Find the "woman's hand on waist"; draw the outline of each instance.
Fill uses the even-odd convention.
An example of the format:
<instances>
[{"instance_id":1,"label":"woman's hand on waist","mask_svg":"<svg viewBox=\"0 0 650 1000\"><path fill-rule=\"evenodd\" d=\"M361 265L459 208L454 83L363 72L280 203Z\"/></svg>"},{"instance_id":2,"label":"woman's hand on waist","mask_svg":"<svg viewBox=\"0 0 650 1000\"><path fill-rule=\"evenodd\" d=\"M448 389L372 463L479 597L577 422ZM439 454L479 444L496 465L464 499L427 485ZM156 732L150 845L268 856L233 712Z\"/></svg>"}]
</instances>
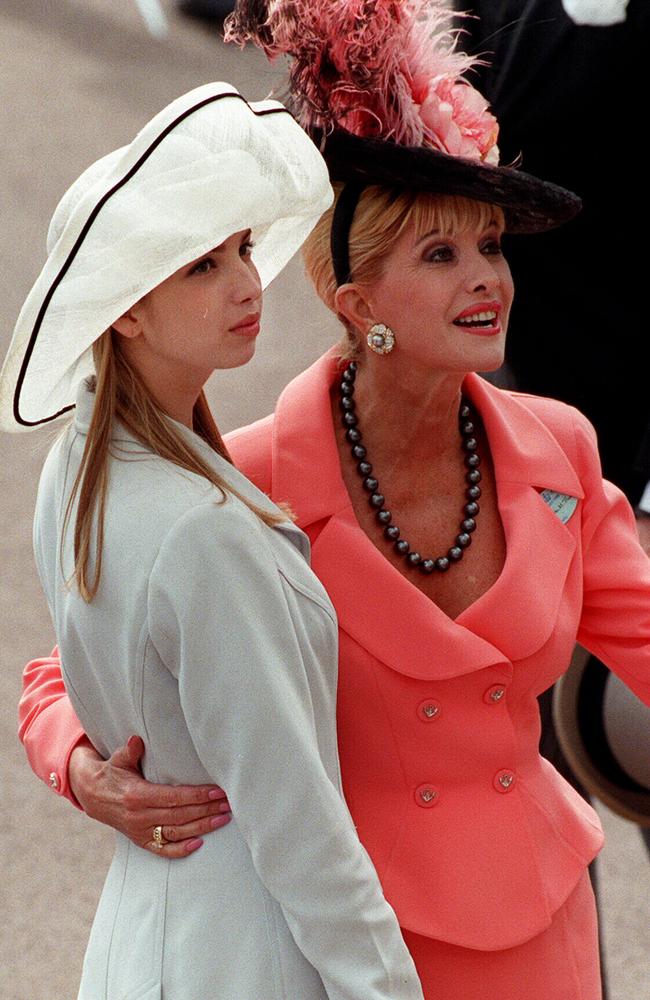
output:
<instances>
[{"instance_id":1,"label":"woman's hand on waist","mask_svg":"<svg viewBox=\"0 0 650 1000\"><path fill-rule=\"evenodd\" d=\"M139 762L144 752L144 744L138 736L132 736L126 744L115 751L108 760L104 760L90 744L82 744L74 748L69 761L69 779L73 793L88 816L114 828L139 846L167 858L182 858L198 849L202 843L201 837L228 823L232 817L225 792L217 786L164 785L147 782L140 773ZM154 837L155 827L161 827L162 846L158 846Z\"/></svg>"}]
</instances>

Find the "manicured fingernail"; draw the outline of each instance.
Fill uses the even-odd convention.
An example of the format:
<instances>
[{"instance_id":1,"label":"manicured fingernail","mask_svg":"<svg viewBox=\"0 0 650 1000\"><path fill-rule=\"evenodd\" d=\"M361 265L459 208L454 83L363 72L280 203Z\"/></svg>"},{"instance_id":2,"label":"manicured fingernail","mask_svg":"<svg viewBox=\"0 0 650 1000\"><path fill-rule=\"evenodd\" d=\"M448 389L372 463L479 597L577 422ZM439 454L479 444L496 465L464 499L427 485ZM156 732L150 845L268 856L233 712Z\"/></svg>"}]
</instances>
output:
<instances>
[{"instance_id":1,"label":"manicured fingernail","mask_svg":"<svg viewBox=\"0 0 650 1000\"><path fill-rule=\"evenodd\" d=\"M219 799L224 797L224 794L222 790L218 788L214 788L208 794L208 799L213 800Z\"/></svg>"},{"instance_id":2,"label":"manicured fingernail","mask_svg":"<svg viewBox=\"0 0 650 1000\"><path fill-rule=\"evenodd\" d=\"M188 841L186 845L186 851L189 853L194 851L203 845L203 838L195 838Z\"/></svg>"},{"instance_id":3,"label":"manicured fingernail","mask_svg":"<svg viewBox=\"0 0 650 1000\"><path fill-rule=\"evenodd\" d=\"M227 824L230 820L232 816L228 815L227 816L215 817L211 820L211 824L212 829L216 829Z\"/></svg>"},{"instance_id":4,"label":"manicured fingernail","mask_svg":"<svg viewBox=\"0 0 650 1000\"><path fill-rule=\"evenodd\" d=\"M219 808L222 813L230 812L231 810L230 804L226 801L226 802L222 803Z\"/></svg>"}]
</instances>

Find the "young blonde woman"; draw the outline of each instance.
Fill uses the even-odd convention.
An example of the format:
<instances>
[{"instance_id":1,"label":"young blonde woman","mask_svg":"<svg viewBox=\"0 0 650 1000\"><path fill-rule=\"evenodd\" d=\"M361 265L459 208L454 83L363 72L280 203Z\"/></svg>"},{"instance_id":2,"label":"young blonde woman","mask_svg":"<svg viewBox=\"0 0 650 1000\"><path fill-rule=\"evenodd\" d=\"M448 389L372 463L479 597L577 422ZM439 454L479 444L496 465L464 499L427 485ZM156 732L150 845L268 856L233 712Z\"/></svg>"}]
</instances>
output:
<instances>
[{"instance_id":1,"label":"young blonde woman","mask_svg":"<svg viewBox=\"0 0 650 1000\"><path fill-rule=\"evenodd\" d=\"M237 819L223 825L222 835L176 864L162 854L166 838L160 821L151 830L147 851L119 837L90 937L79 995L82 1000L188 1000L200 997L246 1000L422 1000L419 983L396 921L358 839L341 793L335 726L337 631L333 605L309 568L307 539L288 517L234 468L205 401L202 388L212 372L245 364L255 352L264 286L298 247L332 197L325 166L315 148L280 104L249 104L228 84L210 84L179 98L149 123L130 145L100 160L73 185L54 215L49 258L21 313L2 377L2 422L11 429L43 423L74 405L72 421L47 457L39 489L35 525L36 559L65 663L64 676L70 699L94 747L106 758L134 732L146 741L145 775L156 782L219 783L227 793Z\"/></svg>"}]
</instances>

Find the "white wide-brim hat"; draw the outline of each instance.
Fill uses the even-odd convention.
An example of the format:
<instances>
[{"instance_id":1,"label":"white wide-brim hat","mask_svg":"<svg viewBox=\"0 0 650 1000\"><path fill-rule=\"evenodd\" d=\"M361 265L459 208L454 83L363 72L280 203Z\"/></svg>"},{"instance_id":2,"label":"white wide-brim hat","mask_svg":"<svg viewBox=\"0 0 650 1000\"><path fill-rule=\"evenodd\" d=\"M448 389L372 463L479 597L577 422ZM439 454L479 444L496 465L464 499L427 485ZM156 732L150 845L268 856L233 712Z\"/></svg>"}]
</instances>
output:
<instances>
[{"instance_id":1,"label":"white wide-brim hat","mask_svg":"<svg viewBox=\"0 0 650 1000\"><path fill-rule=\"evenodd\" d=\"M228 83L209 83L178 98L148 122L131 143L101 158L84 172L64 195L54 214L48 234L46 263L22 307L0 377L0 428L12 431L27 430L54 419L74 405L77 383L94 371L91 344L139 299L185 264L219 245L235 232L251 228L254 243L253 258L264 288L289 261L333 199L327 168L313 143L282 105L274 101L249 103Z\"/></svg>"}]
</instances>

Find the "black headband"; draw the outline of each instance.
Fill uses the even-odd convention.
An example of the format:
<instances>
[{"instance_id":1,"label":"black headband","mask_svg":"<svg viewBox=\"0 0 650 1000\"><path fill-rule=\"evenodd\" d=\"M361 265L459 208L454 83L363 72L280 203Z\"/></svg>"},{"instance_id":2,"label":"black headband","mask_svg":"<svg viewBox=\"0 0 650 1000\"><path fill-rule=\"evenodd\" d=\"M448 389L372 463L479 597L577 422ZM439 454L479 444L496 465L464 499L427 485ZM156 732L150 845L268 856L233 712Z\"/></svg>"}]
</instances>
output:
<instances>
[{"instance_id":1,"label":"black headband","mask_svg":"<svg viewBox=\"0 0 650 1000\"><path fill-rule=\"evenodd\" d=\"M360 196L366 185L362 180L354 180L346 183L339 196L333 213L330 238L332 262L338 288L351 280L351 270L349 256L349 235L354 215Z\"/></svg>"}]
</instances>

